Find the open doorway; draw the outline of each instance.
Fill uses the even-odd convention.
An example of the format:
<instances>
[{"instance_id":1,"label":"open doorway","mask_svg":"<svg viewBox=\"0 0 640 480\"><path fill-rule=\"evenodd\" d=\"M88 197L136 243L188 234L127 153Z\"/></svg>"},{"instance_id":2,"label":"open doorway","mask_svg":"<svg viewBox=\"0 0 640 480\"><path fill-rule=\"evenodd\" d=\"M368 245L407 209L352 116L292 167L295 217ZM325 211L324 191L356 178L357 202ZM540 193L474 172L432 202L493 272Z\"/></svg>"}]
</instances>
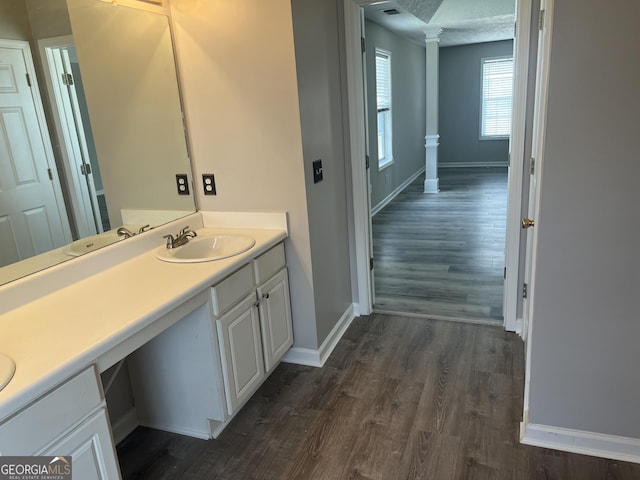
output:
<instances>
[{"instance_id":1,"label":"open doorway","mask_svg":"<svg viewBox=\"0 0 640 480\"><path fill-rule=\"evenodd\" d=\"M366 67L370 171L375 310L502 324L508 165L512 94L513 39L504 39L488 42L484 31L449 40L443 33L434 67L423 45L385 25L388 4L365 7ZM424 71L434 69L437 86L436 124L427 135L427 145L432 137L437 147L437 170L426 179L425 170L431 168L428 151L425 163L425 134L430 105L425 93L431 78ZM393 132L385 133L383 126L393 124ZM391 114L392 120L384 121L381 116ZM393 13L394 17L409 15ZM438 188L430 189L434 181Z\"/></svg>"},{"instance_id":2,"label":"open doorway","mask_svg":"<svg viewBox=\"0 0 640 480\"><path fill-rule=\"evenodd\" d=\"M517 131L515 136L504 142L507 146L501 159L485 161L476 167L471 159L461 162L457 169L449 168L439 168L436 174L441 182L440 192L433 197L441 197L446 188L457 186L463 189L465 183L473 183L468 174L473 173L465 169L482 167L480 171L476 171L476 180L485 180L489 193L479 190L479 199L467 200L476 209L484 200L503 196L501 211L495 220L503 225L495 229L490 238L486 234L470 248L460 247L461 251L476 252L475 260L482 256L482 238L492 247L484 264L491 269L491 282L496 287L490 295L478 288L474 295L484 302L489 296L493 299L483 307L482 316L489 321L503 323L508 330L518 331L518 319L516 314L519 304L519 247L520 233L517 228L522 204L522 185L524 149L524 134L525 130L528 53L525 47L529 44L531 9L530 2L517 0L521 11L512 13L511 20L512 33L516 13L518 17L518 33L521 38L520 48L515 48L511 42L505 47L516 59L513 99L513 124ZM368 242L368 235L375 235L375 216L372 223L371 212L378 216L381 209L373 211L376 206L370 181L375 162L376 153L366 150L360 153L357 143L372 132L360 132L356 124L358 116L356 112L349 121L351 126L352 166L354 193L355 224L367 227L364 232L355 232L355 243L361 246L357 260L359 294L361 311L368 313L373 308L382 306L382 298L374 300L375 286L373 278L378 274L379 263L375 256L377 248L373 240ZM364 62L359 63L359 52L354 49L349 56L350 43L355 47L357 37L351 38L353 31L364 23L364 19L358 17L358 10L372 2L352 0L345 10L347 30L347 70L351 80L350 87L357 93L358 68L363 68ZM466 223L472 230L474 226L486 227L480 222L486 218L479 217L473 208L467 208ZM453 314L439 313L430 308L429 315L479 320L478 315L463 311ZM399 194L404 188L409 193L412 180L419 192L419 184L425 180L418 171L415 178L411 178L393 194ZM369 154L372 166L370 170L358 171L358 156ZM437 293L441 298L453 292L442 288L443 281L435 282L440 289ZM357 112L361 107L350 93L350 108ZM508 167L509 154L519 160ZM489 283L473 278L467 278L473 283ZM369 269L370 258L373 258L373 277ZM505 291L504 302L499 301L502 294L503 281ZM396 285L396 289L406 293L409 289ZM430 136L427 128L426 145L428 151ZM502 53L485 55L498 57L509 56ZM374 2L376 9L388 3ZM482 134L476 129L476 143ZM365 209L361 198L366 198L368 202ZM481 85L481 75L477 74L477 84ZM496 39L485 37L481 43ZM362 90L366 91L372 89L368 84ZM369 253L369 258L365 258L363 251ZM463 32L465 28L460 28L456 33ZM509 228L504 227L505 217ZM364 248L367 244L370 248L369 252ZM481 69L479 58L477 68ZM482 107L473 105L478 109Z\"/></svg>"}]
</instances>

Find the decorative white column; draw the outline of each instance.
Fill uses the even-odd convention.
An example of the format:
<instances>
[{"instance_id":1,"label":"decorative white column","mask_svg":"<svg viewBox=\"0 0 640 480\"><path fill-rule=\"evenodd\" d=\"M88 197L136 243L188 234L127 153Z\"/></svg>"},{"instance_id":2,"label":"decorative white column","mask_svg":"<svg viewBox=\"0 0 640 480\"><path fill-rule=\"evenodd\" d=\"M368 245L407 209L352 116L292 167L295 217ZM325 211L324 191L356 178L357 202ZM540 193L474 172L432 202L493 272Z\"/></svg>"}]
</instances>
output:
<instances>
[{"instance_id":1,"label":"decorative white column","mask_svg":"<svg viewBox=\"0 0 640 480\"><path fill-rule=\"evenodd\" d=\"M426 164L426 177L424 187L424 193L435 193L439 192L438 164L438 148L439 144L438 123L438 115L439 93L438 87L439 77L439 36L443 30L439 28L425 31L426 51L426 134L425 138L426 156L425 160Z\"/></svg>"}]
</instances>

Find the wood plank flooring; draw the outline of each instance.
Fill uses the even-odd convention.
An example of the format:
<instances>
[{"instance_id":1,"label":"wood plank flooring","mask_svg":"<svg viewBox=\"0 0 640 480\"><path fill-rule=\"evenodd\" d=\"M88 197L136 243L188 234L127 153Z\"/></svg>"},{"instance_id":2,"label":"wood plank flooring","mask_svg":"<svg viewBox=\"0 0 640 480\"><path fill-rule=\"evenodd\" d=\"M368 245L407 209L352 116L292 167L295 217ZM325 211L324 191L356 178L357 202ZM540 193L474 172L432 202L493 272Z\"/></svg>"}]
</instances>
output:
<instances>
[{"instance_id":1,"label":"wood plank flooring","mask_svg":"<svg viewBox=\"0 0 640 480\"><path fill-rule=\"evenodd\" d=\"M507 168L449 168L440 170L440 194L423 194L424 175L418 178L372 219L372 227L374 258L375 298L374 308L378 311L410 313L449 318L477 320L502 324L503 275L506 228Z\"/></svg>"},{"instance_id":2,"label":"wood plank flooring","mask_svg":"<svg viewBox=\"0 0 640 480\"><path fill-rule=\"evenodd\" d=\"M519 337L492 326L376 314L355 319L323 369L282 363L218 439L205 441L139 427L118 448L124 480L141 479L299 480L497 479L522 480L537 479L580 480L640 478L640 465L619 462L519 445L518 426L523 411L523 344Z\"/></svg>"}]
</instances>

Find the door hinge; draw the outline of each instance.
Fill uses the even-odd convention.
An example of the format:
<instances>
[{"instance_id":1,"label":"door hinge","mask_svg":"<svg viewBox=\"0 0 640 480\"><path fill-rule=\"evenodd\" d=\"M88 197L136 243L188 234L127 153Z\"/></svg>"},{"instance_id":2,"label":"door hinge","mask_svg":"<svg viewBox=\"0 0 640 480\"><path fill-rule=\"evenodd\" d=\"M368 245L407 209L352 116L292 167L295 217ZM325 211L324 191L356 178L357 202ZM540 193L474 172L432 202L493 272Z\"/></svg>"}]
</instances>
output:
<instances>
[{"instance_id":1,"label":"door hinge","mask_svg":"<svg viewBox=\"0 0 640 480\"><path fill-rule=\"evenodd\" d=\"M365 168L368 169L370 168L370 159L369 155L366 155L365 158Z\"/></svg>"},{"instance_id":2,"label":"door hinge","mask_svg":"<svg viewBox=\"0 0 640 480\"><path fill-rule=\"evenodd\" d=\"M65 86L71 86L74 84L72 75L68 73L63 73L61 74L62 78L62 81Z\"/></svg>"},{"instance_id":3,"label":"door hinge","mask_svg":"<svg viewBox=\"0 0 640 480\"><path fill-rule=\"evenodd\" d=\"M532 157L530 159L530 173L532 176L535 172L535 159L536 158Z\"/></svg>"},{"instance_id":4,"label":"door hinge","mask_svg":"<svg viewBox=\"0 0 640 480\"><path fill-rule=\"evenodd\" d=\"M362 53L365 53L366 51L366 47L365 38L363 37L361 37L361 49Z\"/></svg>"},{"instance_id":5,"label":"door hinge","mask_svg":"<svg viewBox=\"0 0 640 480\"><path fill-rule=\"evenodd\" d=\"M529 284L525 283L523 285L522 295L524 299L527 299L528 297L528 285Z\"/></svg>"},{"instance_id":6,"label":"door hinge","mask_svg":"<svg viewBox=\"0 0 640 480\"><path fill-rule=\"evenodd\" d=\"M370 266L370 270L373 270L374 266L374 260L371 256L369 264Z\"/></svg>"},{"instance_id":7,"label":"door hinge","mask_svg":"<svg viewBox=\"0 0 640 480\"><path fill-rule=\"evenodd\" d=\"M539 13L538 24L538 28L540 31L543 30L544 26L545 18L545 10L540 10Z\"/></svg>"},{"instance_id":8,"label":"door hinge","mask_svg":"<svg viewBox=\"0 0 640 480\"><path fill-rule=\"evenodd\" d=\"M84 163L83 163L80 168L82 174L86 176L92 173L91 166L90 164Z\"/></svg>"},{"instance_id":9,"label":"door hinge","mask_svg":"<svg viewBox=\"0 0 640 480\"><path fill-rule=\"evenodd\" d=\"M503 279L507 280L506 279L506 272L507 270L505 266L504 268L503 275Z\"/></svg>"},{"instance_id":10,"label":"door hinge","mask_svg":"<svg viewBox=\"0 0 640 480\"><path fill-rule=\"evenodd\" d=\"M53 180L53 175L52 170L51 168L47 168L47 170L48 176L50 180Z\"/></svg>"},{"instance_id":11,"label":"door hinge","mask_svg":"<svg viewBox=\"0 0 640 480\"><path fill-rule=\"evenodd\" d=\"M32 85L29 73L24 74L26 75L26 78L27 84L30 88Z\"/></svg>"}]
</instances>

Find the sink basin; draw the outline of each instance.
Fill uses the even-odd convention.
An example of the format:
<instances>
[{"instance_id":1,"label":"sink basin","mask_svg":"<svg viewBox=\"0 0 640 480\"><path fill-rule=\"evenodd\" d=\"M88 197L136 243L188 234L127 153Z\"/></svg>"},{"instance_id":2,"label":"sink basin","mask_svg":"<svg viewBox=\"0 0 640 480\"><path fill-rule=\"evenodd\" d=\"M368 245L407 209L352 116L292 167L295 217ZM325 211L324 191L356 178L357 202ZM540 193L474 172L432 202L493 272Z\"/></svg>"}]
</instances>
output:
<instances>
[{"instance_id":1,"label":"sink basin","mask_svg":"<svg viewBox=\"0 0 640 480\"><path fill-rule=\"evenodd\" d=\"M13 360L9 357L5 355L0 353L0 391L9 383L13 376L15 372L15 364Z\"/></svg>"},{"instance_id":2,"label":"sink basin","mask_svg":"<svg viewBox=\"0 0 640 480\"><path fill-rule=\"evenodd\" d=\"M80 256L87 253L124 239L124 236L119 236L116 230L114 229L109 231L77 240L68 245L64 249L64 254L71 256Z\"/></svg>"},{"instance_id":3,"label":"sink basin","mask_svg":"<svg viewBox=\"0 0 640 480\"><path fill-rule=\"evenodd\" d=\"M197 237L191 240L185 245L171 249L163 247L157 251L156 255L160 260L177 263L189 263L204 262L218 260L234 256L247 251L255 245L255 239L247 236L239 235L214 235L212 236Z\"/></svg>"}]
</instances>

